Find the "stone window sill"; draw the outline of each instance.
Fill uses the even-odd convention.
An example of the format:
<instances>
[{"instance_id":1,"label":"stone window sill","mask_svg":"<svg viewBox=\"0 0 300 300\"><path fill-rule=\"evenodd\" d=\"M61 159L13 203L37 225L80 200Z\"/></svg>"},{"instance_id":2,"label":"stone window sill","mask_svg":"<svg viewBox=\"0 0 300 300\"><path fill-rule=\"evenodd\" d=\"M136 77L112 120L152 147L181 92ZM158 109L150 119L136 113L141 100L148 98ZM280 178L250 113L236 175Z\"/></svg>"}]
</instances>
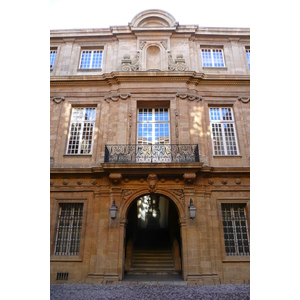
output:
<instances>
[{"instance_id":1,"label":"stone window sill","mask_svg":"<svg viewBox=\"0 0 300 300\"><path fill-rule=\"evenodd\" d=\"M250 256L226 256L222 261L223 263L232 262L250 262Z\"/></svg>"},{"instance_id":2,"label":"stone window sill","mask_svg":"<svg viewBox=\"0 0 300 300\"><path fill-rule=\"evenodd\" d=\"M81 262L84 260L78 256L53 256L55 255L51 256L50 261L53 262Z\"/></svg>"}]
</instances>

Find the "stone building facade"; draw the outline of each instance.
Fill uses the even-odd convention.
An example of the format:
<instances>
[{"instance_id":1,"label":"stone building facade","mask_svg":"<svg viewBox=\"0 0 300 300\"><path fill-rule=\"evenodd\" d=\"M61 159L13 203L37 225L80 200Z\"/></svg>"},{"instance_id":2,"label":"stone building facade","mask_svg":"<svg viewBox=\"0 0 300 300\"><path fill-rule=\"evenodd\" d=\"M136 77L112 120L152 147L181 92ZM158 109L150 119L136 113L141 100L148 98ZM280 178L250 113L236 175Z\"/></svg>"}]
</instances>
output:
<instances>
[{"instance_id":1,"label":"stone building facade","mask_svg":"<svg viewBox=\"0 0 300 300\"><path fill-rule=\"evenodd\" d=\"M177 274L189 284L250 283L250 30L246 28L205 28L194 25L181 25L167 12L159 10L147 10L136 15L128 25L97 29L71 30L51 30L50 35L50 186L50 257L51 283L110 283L120 281L131 274ZM160 257L162 263L150 265L152 258L140 258L150 249L155 257L161 249L171 252L168 263ZM111 218L109 209L116 207L116 218ZM191 218L194 207L196 211L195 217Z\"/></svg>"}]
</instances>

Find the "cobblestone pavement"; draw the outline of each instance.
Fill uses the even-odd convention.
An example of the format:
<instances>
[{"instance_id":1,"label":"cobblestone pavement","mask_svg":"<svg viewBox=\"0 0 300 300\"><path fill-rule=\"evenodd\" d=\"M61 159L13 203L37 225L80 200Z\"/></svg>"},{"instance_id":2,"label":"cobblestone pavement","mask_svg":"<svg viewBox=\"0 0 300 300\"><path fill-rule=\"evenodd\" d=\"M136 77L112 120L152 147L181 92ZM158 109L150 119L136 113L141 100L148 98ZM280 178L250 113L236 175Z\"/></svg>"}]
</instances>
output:
<instances>
[{"instance_id":1,"label":"cobblestone pavement","mask_svg":"<svg viewBox=\"0 0 300 300\"><path fill-rule=\"evenodd\" d=\"M146 284L141 283L133 285L128 284L116 285L86 284L60 284L50 285L50 299L69 300L74 300L107 299L128 299L132 300L137 299L141 300L148 299L162 299L166 300L171 299L178 299L182 300L191 299L195 300L202 299L239 300L250 299L250 285L248 284L235 285L231 284L226 284L211 286L195 286L163 284Z\"/></svg>"}]
</instances>

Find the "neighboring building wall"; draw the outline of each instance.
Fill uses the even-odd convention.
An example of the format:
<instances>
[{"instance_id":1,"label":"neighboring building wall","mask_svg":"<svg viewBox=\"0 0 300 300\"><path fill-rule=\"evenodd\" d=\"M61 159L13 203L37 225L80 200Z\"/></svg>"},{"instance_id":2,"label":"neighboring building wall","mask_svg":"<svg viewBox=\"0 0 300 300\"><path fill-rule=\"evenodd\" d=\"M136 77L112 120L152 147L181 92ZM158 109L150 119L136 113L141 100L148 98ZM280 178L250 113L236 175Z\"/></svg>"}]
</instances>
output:
<instances>
[{"instance_id":1,"label":"neighboring building wall","mask_svg":"<svg viewBox=\"0 0 300 300\"><path fill-rule=\"evenodd\" d=\"M69 273L68 282L99 282L106 283L122 280L124 273L124 239L128 207L139 195L151 191L147 179L149 174L156 174L158 179L155 186L155 192L167 196L177 206L181 227L183 278L190 284L250 283L250 256L226 256L224 242L221 203L242 203L246 205L248 225L250 229L250 75L245 48L250 46L250 29L228 28L201 28L197 26L179 26L170 14L160 11L146 11L136 16L128 26L112 27L108 29L80 30L51 30L50 49L58 49L55 64L50 73L50 153L51 161L50 199L51 227L50 242L51 264L51 283L58 283L56 273ZM137 144L137 108L144 107L169 107L171 144L199 144L200 163L164 164L159 165L113 164L104 163L105 144ZM59 204L76 201L84 204L79 255L75 257L54 255L54 244L58 219ZM231 107L234 115L237 142L239 151L238 155L213 155L209 107ZM72 111L73 107L94 107L96 112L92 153L84 155L66 155ZM103 51L101 68L80 70L81 49L99 49ZM201 47L222 49L225 67L202 67ZM113 220L109 218L109 209L112 204L114 198L119 209L117 219ZM198 212L194 221L189 219L188 209L191 197ZM153 66L162 70L147 70L147 66ZM124 66L130 67L132 71L121 71Z\"/></svg>"}]
</instances>

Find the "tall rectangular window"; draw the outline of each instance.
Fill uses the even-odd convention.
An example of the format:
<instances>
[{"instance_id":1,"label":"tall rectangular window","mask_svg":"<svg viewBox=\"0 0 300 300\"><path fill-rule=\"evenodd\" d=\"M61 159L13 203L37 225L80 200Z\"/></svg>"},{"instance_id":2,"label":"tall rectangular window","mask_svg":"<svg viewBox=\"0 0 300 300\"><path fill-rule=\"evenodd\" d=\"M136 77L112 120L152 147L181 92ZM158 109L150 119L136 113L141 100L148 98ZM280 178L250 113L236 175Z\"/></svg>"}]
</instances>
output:
<instances>
[{"instance_id":1,"label":"tall rectangular window","mask_svg":"<svg viewBox=\"0 0 300 300\"><path fill-rule=\"evenodd\" d=\"M224 236L225 246L226 255L232 256L245 255L250 255L250 249L247 223L246 210L246 204L221 204L222 210L222 215Z\"/></svg>"},{"instance_id":2,"label":"tall rectangular window","mask_svg":"<svg viewBox=\"0 0 300 300\"><path fill-rule=\"evenodd\" d=\"M139 144L170 144L170 131L169 108L139 108L138 111L138 135L137 139Z\"/></svg>"},{"instance_id":3,"label":"tall rectangular window","mask_svg":"<svg viewBox=\"0 0 300 300\"><path fill-rule=\"evenodd\" d=\"M246 48L246 52L248 64L249 70L250 68L250 48Z\"/></svg>"},{"instance_id":4,"label":"tall rectangular window","mask_svg":"<svg viewBox=\"0 0 300 300\"><path fill-rule=\"evenodd\" d=\"M69 131L69 135L67 149L67 154L91 154L92 152L93 141L95 122L95 108L87 108L80 107L74 108L72 110L71 122Z\"/></svg>"},{"instance_id":5,"label":"tall rectangular window","mask_svg":"<svg viewBox=\"0 0 300 300\"><path fill-rule=\"evenodd\" d=\"M101 68L102 66L102 57L103 51L101 50L83 50L81 53L80 69L94 69Z\"/></svg>"},{"instance_id":6,"label":"tall rectangular window","mask_svg":"<svg viewBox=\"0 0 300 300\"><path fill-rule=\"evenodd\" d=\"M224 67L223 50L221 49L217 49L203 48L202 50L201 48L203 68L204 67Z\"/></svg>"},{"instance_id":7,"label":"tall rectangular window","mask_svg":"<svg viewBox=\"0 0 300 300\"><path fill-rule=\"evenodd\" d=\"M234 118L232 108L228 107L210 107L210 122L212 142L213 152L214 155L238 155L238 148L235 129Z\"/></svg>"},{"instance_id":8,"label":"tall rectangular window","mask_svg":"<svg viewBox=\"0 0 300 300\"><path fill-rule=\"evenodd\" d=\"M54 255L79 255L80 243L82 223L83 213L83 203L61 203L59 207L59 211L57 228L55 244L55 248Z\"/></svg>"},{"instance_id":9,"label":"tall rectangular window","mask_svg":"<svg viewBox=\"0 0 300 300\"><path fill-rule=\"evenodd\" d=\"M53 69L54 68L57 52L57 50L50 50L50 69Z\"/></svg>"}]
</instances>

